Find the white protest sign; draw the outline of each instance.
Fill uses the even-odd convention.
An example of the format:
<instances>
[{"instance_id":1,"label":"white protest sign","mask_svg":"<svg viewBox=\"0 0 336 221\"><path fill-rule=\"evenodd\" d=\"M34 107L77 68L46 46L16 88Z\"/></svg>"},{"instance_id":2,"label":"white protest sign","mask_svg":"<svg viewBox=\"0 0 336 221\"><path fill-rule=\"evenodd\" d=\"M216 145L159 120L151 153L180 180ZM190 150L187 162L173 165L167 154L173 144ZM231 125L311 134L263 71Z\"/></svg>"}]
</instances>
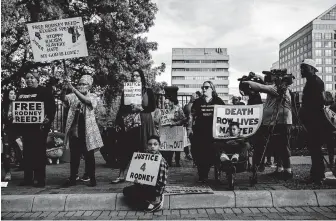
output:
<instances>
[{"instance_id":1,"label":"white protest sign","mask_svg":"<svg viewBox=\"0 0 336 221\"><path fill-rule=\"evenodd\" d=\"M81 17L75 17L77 18L72 18L57 20L47 21L27 24L30 39L34 57L34 62L41 62L48 61L71 58L82 57L88 56L85 36L83 23Z\"/></svg>"},{"instance_id":2,"label":"white protest sign","mask_svg":"<svg viewBox=\"0 0 336 221\"><path fill-rule=\"evenodd\" d=\"M27 123L34 123L41 124L44 120L44 102L13 102L13 112L12 110L13 116L13 123L18 123L22 124Z\"/></svg>"},{"instance_id":3,"label":"white protest sign","mask_svg":"<svg viewBox=\"0 0 336 221\"><path fill-rule=\"evenodd\" d=\"M160 135L161 143L160 150L163 151L183 151L184 149L184 144L183 146L184 140L183 126L177 126L169 127L171 126L167 126L165 127L161 127L160 130Z\"/></svg>"},{"instance_id":4,"label":"white protest sign","mask_svg":"<svg viewBox=\"0 0 336 221\"><path fill-rule=\"evenodd\" d=\"M229 133L228 127L230 122L238 122L240 126L240 133L241 137L248 137L252 135L257 131L260 126L262 122L263 110L263 104L257 105L215 105L214 109L213 126L213 137L216 139L227 139L232 138Z\"/></svg>"},{"instance_id":5,"label":"white protest sign","mask_svg":"<svg viewBox=\"0 0 336 221\"><path fill-rule=\"evenodd\" d=\"M183 133L184 135L184 146L183 144L184 147L189 146L191 145L190 140L188 137L186 128L184 127Z\"/></svg>"},{"instance_id":6,"label":"white protest sign","mask_svg":"<svg viewBox=\"0 0 336 221\"><path fill-rule=\"evenodd\" d=\"M336 113L328 107L325 107L324 110L325 115L330 124L334 127L335 130L336 128Z\"/></svg>"},{"instance_id":7,"label":"white protest sign","mask_svg":"<svg viewBox=\"0 0 336 221\"><path fill-rule=\"evenodd\" d=\"M142 84L139 82L125 82L124 85L124 104L126 105L130 105L131 103L139 105L143 104L142 103Z\"/></svg>"},{"instance_id":8,"label":"white protest sign","mask_svg":"<svg viewBox=\"0 0 336 221\"><path fill-rule=\"evenodd\" d=\"M162 156L158 154L143 153L135 152L133 155L132 160L130 164L126 178L127 181L133 182L137 179L139 183L154 186L156 185L159 169Z\"/></svg>"},{"instance_id":9,"label":"white protest sign","mask_svg":"<svg viewBox=\"0 0 336 221\"><path fill-rule=\"evenodd\" d=\"M161 126L171 125L173 122L174 114L172 113L167 109L161 109Z\"/></svg>"}]
</instances>

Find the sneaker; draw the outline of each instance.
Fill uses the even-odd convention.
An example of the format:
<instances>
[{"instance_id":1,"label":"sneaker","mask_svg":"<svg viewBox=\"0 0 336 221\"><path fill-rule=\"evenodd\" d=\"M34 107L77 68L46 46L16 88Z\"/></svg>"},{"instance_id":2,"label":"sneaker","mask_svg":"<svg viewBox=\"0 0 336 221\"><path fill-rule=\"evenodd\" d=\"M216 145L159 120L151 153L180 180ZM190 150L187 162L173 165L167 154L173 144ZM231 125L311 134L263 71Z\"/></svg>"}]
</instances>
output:
<instances>
[{"instance_id":1,"label":"sneaker","mask_svg":"<svg viewBox=\"0 0 336 221\"><path fill-rule=\"evenodd\" d=\"M226 154L222 153L220 157L220 161L222 162L229 161L230 160L228 156Z\"/></svg>"},{"instance_id":2,"label":"sneaker","mask_svg":"<svg viewBox=\"0 0 336 221\"><path fill-rule=\"evenodd\" d=\"M282 175L282 179L286 181L292 179L293 177L293 172L284 171Z\"/></svg>"},{"instance_id":3,"label":"sneaker","mask_svg":"<svg viewBox=\"0 0 336 221\"><path fill-rule=\"evenodd\" d=\"M80 180L84 182L86 182L90 181L90 179L88 175L84 174L82 178Z\"/></svg>"},{"instance_id":4,"label":"sneaker","mask_svg":"<svg viewBox=\"0 0 336 221\"><path fill-rule=\"evenodd\" d=\"M159 210L163 208L164 197L162 195L161 200L161 202L157 204L151 204L150 202L148 206L146 210L145 208L145 212L149 213L158 211Z\"/></svg>"},{"instance_id":5,"label":"sneaker","mask_svg":"<svg viewBox=\"0 0 336 221\"><path fill-rule=\"evenodd\" d=\"M239 154L234 154L231 159L232 162L238 162L239 156Z\"/></svg>"},{"instance_id":6,"label":"sneaker","mask_svg":"<svg viewBox=\"0 0 336 221\"><path fill-rule=\"evenodd\" d=\"M5 181L11 181L11 173L9 172L5 174L4 182Z\"/></svg>"}]
</instances>

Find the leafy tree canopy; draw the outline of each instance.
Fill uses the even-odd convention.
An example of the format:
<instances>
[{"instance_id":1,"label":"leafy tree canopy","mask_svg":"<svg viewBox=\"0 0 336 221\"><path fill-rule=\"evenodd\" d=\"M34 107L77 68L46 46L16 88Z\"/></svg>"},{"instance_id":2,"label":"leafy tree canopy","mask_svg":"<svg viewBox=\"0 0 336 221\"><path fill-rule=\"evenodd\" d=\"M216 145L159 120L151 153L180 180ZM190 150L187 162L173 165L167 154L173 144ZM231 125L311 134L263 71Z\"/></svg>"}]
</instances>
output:
<instances>
[{"instance_id":1,"label":"leafy tree canopy","mask_svg":"<svg viewBox=\"0 0 336 221\"><path fill-rule=\"evenodd\" d=\"M131 71L137 68L141 68L145 71L149 86L154 86L154 90L158 91L162 85L155 82L155 76L162 73L165 68L164 62L158 67L153 67L150 52L157 50L158 43L149 41L143 34L149 31L150 27L154 25L155 14L158 10L157 6L149 0L26 0L2 0L1 15L2 19L1 38L2 46L1 63L2 69L1 74L2 88L10 86L21 87L21 80L25 73L33 69L39 69L41 73L47 77L51 83L61 85L64 72L62 61L42 62L34 62L26 23L77 17L82 17L84 25L89 57L66 59L67 70L73 81L77 81L82 74L91 74L95 80L95 89L105 92L106 98L113 98L120 92L123 82L129 79Z\"/></svg>"}]
</instances>

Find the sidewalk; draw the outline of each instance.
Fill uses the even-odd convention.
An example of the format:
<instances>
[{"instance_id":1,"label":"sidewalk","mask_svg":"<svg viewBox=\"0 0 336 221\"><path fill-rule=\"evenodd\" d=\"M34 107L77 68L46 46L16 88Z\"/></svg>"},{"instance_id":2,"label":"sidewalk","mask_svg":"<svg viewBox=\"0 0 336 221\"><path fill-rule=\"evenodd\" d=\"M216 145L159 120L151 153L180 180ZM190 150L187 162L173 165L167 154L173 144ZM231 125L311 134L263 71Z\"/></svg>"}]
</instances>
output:
<instances>
[{"instance_id":1,"label":"sidewalk","mask_svg":"<svg viewBox=\"0 0 336 221\"><path fill-rule=\"evenodd\" d=\"M96 153L96 171L97 187L88 187L82 182L78 182L78 185L70 188L61 188L60 186L69 176L70 167L69 163L64 163L57 165L47 165L47 179L45 188L23 187L19 187L17 186L23 177L23 171L15 172L15 168L12 174L12 181L9 182L7 188L1 188L2 195L23 195L46 194L71 194L94 193L121 193L123 188L131 183L127 182L113 185L109 183L118 176L119 169L110 169L105 166L105 162L99 152ZM300 189L328 189L332 188L336 189L336 180L320 187L311 185L303 185L298 183L299 180L309 175L310 165L310 157L292 157L293 171L295 176L292 181L279 181L265 175L267 173L274 171L274 168L266 168L265 172L258 174L258 184L253 187L250 187L249 180L250 172L245 172L237 174L236 179L235 190L277 190ZM192 162L184 160L184 152L181 155L181 161L182 167L179 168L175 167L169 167L168 185L191 186L198 186L197 182L198 178L197 173L197 169L192 167ZM224 184L220 185L214 181L214 173L212 168L209 174L210 179L208 185L215 191L228 191L228 184L224 175L221 180ZM80 175L82 175L84 171L84 161L81 161L80 170ZM2 177L4 177L3 169L2 171Z\"/></svg>"}]
</instances>

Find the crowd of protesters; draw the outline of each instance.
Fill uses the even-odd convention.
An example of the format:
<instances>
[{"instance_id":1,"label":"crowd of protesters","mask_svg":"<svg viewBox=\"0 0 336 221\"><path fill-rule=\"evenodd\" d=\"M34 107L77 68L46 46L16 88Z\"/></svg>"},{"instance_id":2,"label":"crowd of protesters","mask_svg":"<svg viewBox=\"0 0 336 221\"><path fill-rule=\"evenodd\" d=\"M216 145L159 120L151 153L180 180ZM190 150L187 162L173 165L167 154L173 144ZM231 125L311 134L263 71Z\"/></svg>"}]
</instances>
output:
<instances>
[{"instance_id":1,"label":"crowd of protesters","mask_svg":"<svg viewBox=\"0 0 336 221\"><path fill-rule=\"evenodd\" d=\"M256 173L263 170L265 155L269 164L272 155L276 156L276 170L270 175L280 179L288 180L293 178L290 159L291 153L289 143L291 126L293 122L291 93L287 84L276 85L274 76L265 76L265 84L254 81L243 81L250 89L247 105L262 104L260 93L266 93L267 97L263 107L263 115L262 124L257 133L247 140L240 138L240 124L230 124L230 135L237 137L237 141L226 144L232 149L219 151L215 147L212 133L213 123L213 105L225 105L224 101L217 94L214 84L210 81L205 81L201 88L202 92L197 92L191 96L190 102L182 108L179 104L177 97L178 88L172 87L165 88L165 96L164 107L169 113L171 123L161 126L161 111L156 106L155 97L152 89L147 87L145 76L142 70L136 70L131 73L132 82L141 82L142 87L141 91L142 103L125 105L122 93L120 106L116 120L116 127L101 136L96 120L95 112L97 101L94 95L90 93L93 82L92 76L86 75L82 76L75 88L67 78L60 98L69 109L65 130L65 146L70 149L70 175L62 187L74 186L79 179L78 169L82 155L85 160L85 173L82 180L89 181L89 186L96 186L94 153L105 145L111 145L115 151L114 155L105 149L102 153L105 159L119 168L119 176L110 183L117 184L125 181L125 172L132 158L134 152L148 152L163 155L156 187L149 187L135 182L135 186L124 188L124 196L139 198L150 203L146 207L148 211L153 211L161 207L163 203L163 191L167 182L168 166L173 166L172 160L175 153L175 166L180 167L180 152L168 151L159 151L160 142L160 128L165 127L184 126L191 145L184 148L186 159L193 160L197 168L200 183L206 183L210 169L218 159L222 161L237 161L241 157L247 158L247 149L253 147L253 179L256 183ZM24 168L24 178L20 185L33 185L37 187L44 187L46 176L46 139L55 115L56 108L52 91L39 85L39 74L35 71L27 73L26 78L27 87L20 90L16 96L15 91L11 90L4 94L2 109L2 136L4 143L4 158L5 180L9 181L11 177L10 170L10 151L14 150L17 162ZM332 136L332 128L327 124L323 110L325 105L324 90L324 83L316 74L317 70L314 61L306 58L301 65L301 75L308 80L303 90L302 105L300 112L300 117L307 134L307 144L312 160L311 175L304 182L322 184L325 170L321 146L327 142L332 155L335 140ZM13 124L12 103L14 101L37 101L44 102L44 121L40 124ZM239 97L232 97L232 105L245 105ZM23 158L18 142L19 137L23 143ZM335 103L329 103L331 109L335 111ZM333 155L330 159L331 165L335 165ZM108 134L114 137L112 143ZM71 93L66 95L70 89Z\"/></svg>"}]
</instances>

